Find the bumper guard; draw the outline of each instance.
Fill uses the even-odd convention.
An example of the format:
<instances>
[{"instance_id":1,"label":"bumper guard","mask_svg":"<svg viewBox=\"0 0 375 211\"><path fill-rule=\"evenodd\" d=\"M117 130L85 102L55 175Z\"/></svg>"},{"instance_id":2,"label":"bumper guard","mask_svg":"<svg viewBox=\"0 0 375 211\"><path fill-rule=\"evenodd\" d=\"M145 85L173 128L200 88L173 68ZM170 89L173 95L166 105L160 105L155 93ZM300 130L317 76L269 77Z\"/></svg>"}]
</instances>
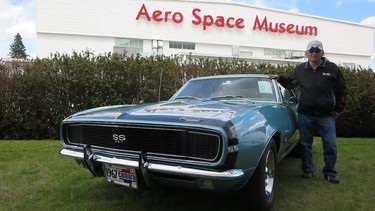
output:
<instances>
[{"instance_id":1,"label":"bumper guard","mask_svg":"<svg viewBox=\"0 0 375 211\"><path fill-rule=\"evenodd\" d=\"M135 161L122 159L118 159L114 157L110 157L96 154L90 152L89 148L84 147L84 152L80 152L72 150L66 149L62 149L60 152L61 155L73 158L79 160L83 160L89 168L91 172L95 175L93 172L93 163L103 163L122 166L139 170L145 175L147 171L154 172L170 174L193 177L198 178L218 180L233 180L241 178L244 174L243 169L232 169L225 171L211 171L170 165L152 163L147 161L146 155L142 154L140 156L140 161Z\"/></svg>"}]
</instances>

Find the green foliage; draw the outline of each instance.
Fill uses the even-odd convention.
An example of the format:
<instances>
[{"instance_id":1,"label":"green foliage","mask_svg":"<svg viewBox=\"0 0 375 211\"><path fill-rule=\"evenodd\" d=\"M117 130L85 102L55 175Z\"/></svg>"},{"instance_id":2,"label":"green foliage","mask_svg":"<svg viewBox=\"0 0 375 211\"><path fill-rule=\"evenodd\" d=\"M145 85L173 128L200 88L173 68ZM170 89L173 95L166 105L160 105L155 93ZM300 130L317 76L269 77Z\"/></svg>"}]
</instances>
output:
<instances>
[{"instance_id":1,"label":"green foliage","mask_svg":"<svg viewBox=\"0 0 375 211\"><path fill-rule=\"evenodd\" d=\"M348 91L348 100L346 106L346 108L343 113L342 118L340 118L337 124L337 131L340 135L344 136L357 137L375 137L375 72L369 68L368 70L362 69L356 69L354 70L346 68L342 68L345 79L346 79Z\"/></svg>"},{"instance_id":2,"label":"green foliage","mask_svg":"<svg viewBox=\"0 0 375 211\"><path fill-rule=\"evenodd\" d=\"M9 65L0 65L0 139L46 139L59 137L59 124L63 119L76 112L86 109L101 106L121 104L132 104L152 102L167 100L189 79L200 76L245 73L259 73L264 74L275 73L287 75L292 72L294 65L283 65L257 64L235 59L230 60L220 59L194 59L190 58L185 62L178 57L157 56L146 58L136 56L123 58L118 55L109 54L94 56L92 52L74 52L71 56L64 54L55 54L45 59L37 59L29 63L15 62ZM349 96L346 109L338 122L338 135L348 137L375 137L375 74L370 70L353 70L344 68L343 72L347 81L349 92Z\"/></svg>"},{"instance_id":3,"label":"green foliage","mask_svg":"<svg viewBox=\"0 0 375 211\"><path fill-rule=\"evenodd\" d=\"M26 59L27 55L26 53L26 49L23 43L21 35L18 33L17 33L14 38L14 40L13 44L10 45L10 51L9 55L11 58L22 59Z\"/></svg>"}]
</instances>

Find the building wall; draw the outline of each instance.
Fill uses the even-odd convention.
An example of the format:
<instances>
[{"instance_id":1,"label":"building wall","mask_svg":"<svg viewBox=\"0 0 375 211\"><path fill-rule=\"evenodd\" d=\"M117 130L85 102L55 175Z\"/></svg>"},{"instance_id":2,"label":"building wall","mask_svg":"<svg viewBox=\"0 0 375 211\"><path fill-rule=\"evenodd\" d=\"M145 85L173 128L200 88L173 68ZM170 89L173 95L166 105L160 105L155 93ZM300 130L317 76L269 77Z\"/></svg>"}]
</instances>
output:
<instances>
[{"instance_id":1,"label":"building wall","mask_svg":"<svg viewBox=\"0 0 375 211\"><path fill-rule=\"evenodd\" d=\"M114 42L114 38L110 37L94 36L76 35L66 34L44 33L38 33L37 38L37 53L38 57L47 57L54 53L65 53L70 54L74 51L79 53L79 52L87 50L94 51L94 53L98 53L111 52L113 49Z\"/></svg>"},{"instance_id":2,"label":"building wall","mask_svg":"<svg viewBox=\"0 0 375 211\"><path fill-rule=\"evenodd\" d=\"M264 48L280 49L288 51L303 52L308 42L316 38L323 42L326 54L329 59L338 63L353 63L365 67L369 67L374 44L374 28L367 26L336 20L240 4L226 2L204 1L170 0L87 0L58 0L54 1L44 0L37 0L37 57L47 57L52 52L68 53L90 49L97 53L112 52L115 44L115 38L143 39L143 53L147 55L156 52L152 48L152 40L159 40L163 41L162 53L167 55L176 54L187 54L191 53L195 55L232 57L234 48L238 48L240 52L247 52L247 58L251 54L253 59L267 60L268 56L264 54ZM192 42L196 44L195 50L169 49L169 41ZM211 16L215 21L220 15L226 20L230 19L230 26L203 25L203 19ZM294 30L298 27L313 27L317 29L317 34L300 35L286 32L288 26ZM268 27L271 23L274 29L278 26L278 32L266 31L264 23L266 17ZM236 20L240 21L239 27L234 26ZM153 18L154 11L161 14ZM198 21L202 19L201 23L193 24ZM302 61L302 59L291 61Z\"/></svg>"}]
</instances>

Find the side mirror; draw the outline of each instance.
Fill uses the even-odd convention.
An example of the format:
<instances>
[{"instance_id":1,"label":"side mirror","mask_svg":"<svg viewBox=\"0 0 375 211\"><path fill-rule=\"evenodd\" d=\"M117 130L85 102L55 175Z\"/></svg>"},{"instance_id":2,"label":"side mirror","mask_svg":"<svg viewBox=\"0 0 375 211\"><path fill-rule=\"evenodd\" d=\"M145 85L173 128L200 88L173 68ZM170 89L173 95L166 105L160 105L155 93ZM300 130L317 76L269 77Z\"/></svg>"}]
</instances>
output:
<instances>
[{"instance_id":1,"label":"side mirror","mask_svg":"<svg viewBox=\"0 0 375 211\"><path fill-rule=\"evenodd\" d=\"M298 103L298 98L296 96L292 96L288 101L288 105L291 106L296 106Z\"/></svg>"}]
</instances>

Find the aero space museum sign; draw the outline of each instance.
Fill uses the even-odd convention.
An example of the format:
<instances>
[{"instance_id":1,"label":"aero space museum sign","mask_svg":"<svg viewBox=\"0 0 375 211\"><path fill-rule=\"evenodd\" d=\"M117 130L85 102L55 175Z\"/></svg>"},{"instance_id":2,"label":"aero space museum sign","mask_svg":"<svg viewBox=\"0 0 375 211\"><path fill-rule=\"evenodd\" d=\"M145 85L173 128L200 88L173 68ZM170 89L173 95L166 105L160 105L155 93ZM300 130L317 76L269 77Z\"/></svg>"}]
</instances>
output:
<instances>
[{"instance_id":1,"label":"aero space museum sign","mask_svg":"<svg viewBox=\"0 0 375 211\"><path fill-rule=\"evenodd\" d=\"M252 25L252 30L257 31L263 31L271 33L283 33L300 35L317 36L318 34L318 27L316 26L302 25L290 23L278 22L274 22L267 19L267 16L261 17L256 15L255 19L251 21ZM234 29L238 29L242 30L246 28L246 20L240 17L236 17L228 16L230 17L218 16L213 16L209 14L205 14L202 10L198 8L194 8L191 13L193 17L191 23L202 28L202 30L206 30L211 27ZM180 24L185 21L184 14L178 11L160 10L148 11L144 3L139 10L137 14L136 19L138 21L143 18L150 22L171 22L175 24Z\"/></svg>"}]
</instances>

